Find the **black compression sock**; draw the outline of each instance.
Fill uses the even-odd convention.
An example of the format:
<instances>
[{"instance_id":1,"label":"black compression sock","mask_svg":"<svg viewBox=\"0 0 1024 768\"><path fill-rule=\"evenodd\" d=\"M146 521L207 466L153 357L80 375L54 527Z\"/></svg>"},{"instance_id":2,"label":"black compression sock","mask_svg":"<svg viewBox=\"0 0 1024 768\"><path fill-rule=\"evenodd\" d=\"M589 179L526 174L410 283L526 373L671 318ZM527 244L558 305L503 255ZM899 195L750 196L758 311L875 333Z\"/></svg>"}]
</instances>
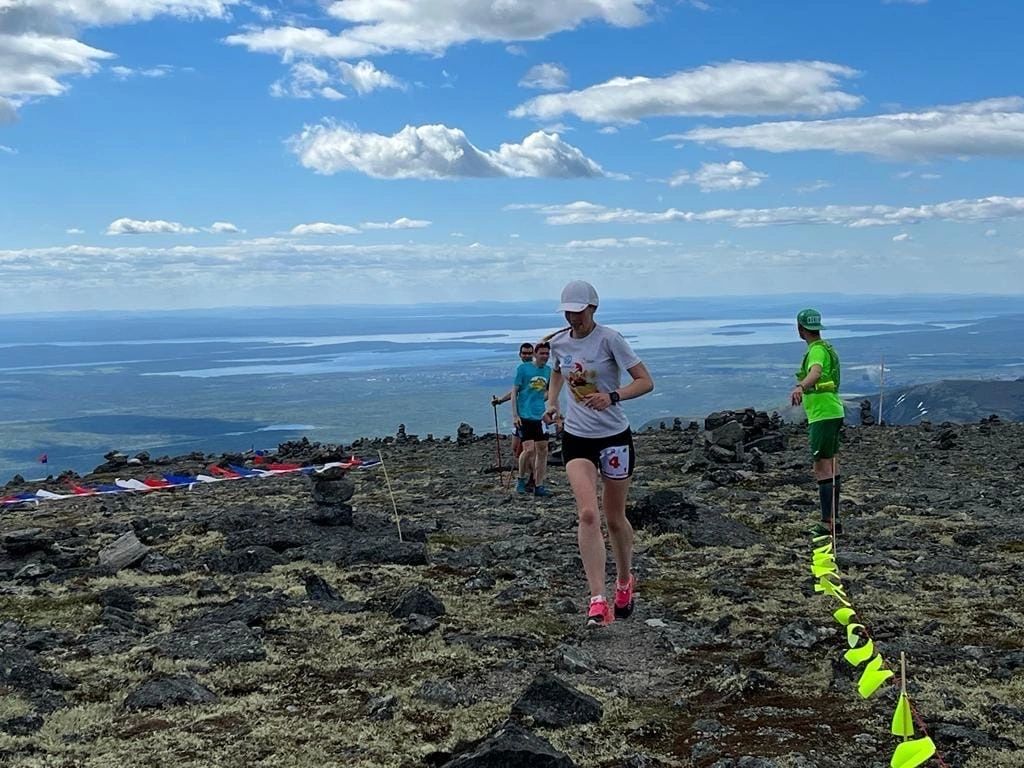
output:
<instances>
[{"instance_id":1,"label":"black compression sock","mask_svg":"<svg viewBox=\"0 0 1024 768\"><path fill-rule=\"evenodd\" d=\"M833 498L838 495L839 483L839 476L835 477L837 478L818 481L821 516L822 522L829 524L832 519L834 510L836 523L839 519L838 499ZM835 508L833 511L833 503L835 503Z\"/></svg>"}]
</instances>

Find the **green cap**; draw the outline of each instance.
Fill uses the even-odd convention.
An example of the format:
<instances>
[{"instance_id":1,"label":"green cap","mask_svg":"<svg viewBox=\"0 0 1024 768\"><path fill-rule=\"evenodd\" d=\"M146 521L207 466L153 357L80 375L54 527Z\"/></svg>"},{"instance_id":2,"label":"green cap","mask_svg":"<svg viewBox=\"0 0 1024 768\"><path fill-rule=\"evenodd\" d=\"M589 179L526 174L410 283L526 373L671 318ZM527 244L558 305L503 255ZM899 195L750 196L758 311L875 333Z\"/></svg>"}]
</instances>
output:
<instances>
[{"instance_id":1,"label":"green cap","mask_svg":"<svg viewBox=\"0 0 1024 768\"><path fill-rule=\"evenodd\" d=\"M821 323L821 315L819 311L814 309L804 309L797 314L797 321L800 326L808 330L815 331L820 331L824 329Z\"/></svg>"}]
</instances>

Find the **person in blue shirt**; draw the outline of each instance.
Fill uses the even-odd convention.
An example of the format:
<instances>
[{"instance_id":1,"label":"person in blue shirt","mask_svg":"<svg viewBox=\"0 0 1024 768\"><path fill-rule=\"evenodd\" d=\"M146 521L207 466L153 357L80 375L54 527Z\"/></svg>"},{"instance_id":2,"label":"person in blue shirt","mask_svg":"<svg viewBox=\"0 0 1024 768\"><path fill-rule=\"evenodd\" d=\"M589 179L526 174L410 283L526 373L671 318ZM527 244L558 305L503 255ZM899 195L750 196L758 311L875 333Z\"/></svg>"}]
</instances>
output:
<instances>
[{"instance_id":1,"label":"person in blue shirt","mask_svg":"<svg viewBox=\"0 0 1024 768\"><path fill-rule=\"evenodd\" d=\"M517 493L528 493L527 484L532 469L535 486L533 495L546 498L553 494L544 485L547 469L548 445L543 420L545 413L548 388L551 377L551 368L547 365L550 354L550 345L544 341L535 345L533 359L530 363L523 363L517 368L511 401L514 425L521 431L523 449L519 459L519 477L517 483Z\"/></svg>"}]
</instances>

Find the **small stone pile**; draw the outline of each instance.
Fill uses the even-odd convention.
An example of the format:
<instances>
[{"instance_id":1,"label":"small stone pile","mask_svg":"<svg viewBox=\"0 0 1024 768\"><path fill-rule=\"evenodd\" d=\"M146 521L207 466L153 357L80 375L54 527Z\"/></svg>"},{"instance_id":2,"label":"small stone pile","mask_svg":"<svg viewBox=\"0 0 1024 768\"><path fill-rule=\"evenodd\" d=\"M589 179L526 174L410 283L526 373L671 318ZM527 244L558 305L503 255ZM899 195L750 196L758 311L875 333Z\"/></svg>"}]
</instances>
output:
<instances>
[{"instance_id":1,"label":"small stone pile","mask_svg":"<svg viewBox=\"0 0 1024 768\"><path fill-rule=\"evenodd\" d=\"M706 417L704 422L705 436L704 455L710 460L720 463L740 463L748 460L747 453L776 453L786 449L786 439L784 434L779 428L781 423L763 411L750 408L743 410L714 412Z\"/></svg>"}]
</instances>

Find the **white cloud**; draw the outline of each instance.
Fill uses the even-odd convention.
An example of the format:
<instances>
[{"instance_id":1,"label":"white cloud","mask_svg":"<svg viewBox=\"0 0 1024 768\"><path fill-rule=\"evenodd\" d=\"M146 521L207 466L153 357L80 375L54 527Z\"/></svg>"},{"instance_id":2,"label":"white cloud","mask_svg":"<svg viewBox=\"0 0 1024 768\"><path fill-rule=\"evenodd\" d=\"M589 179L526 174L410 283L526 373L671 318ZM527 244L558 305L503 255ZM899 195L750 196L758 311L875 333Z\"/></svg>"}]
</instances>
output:
<instances>
[{"instance_id":1,"label":"white cloud","mask_svg":"<svg viewBox=\"0 0 1024 768\"><path fill-rule=\"evenodd\" d=\"M0 0L0 120L10 119L12 111L31 98L60 95L68 88L63 78L74 75L87 76L97 71L100 62L112 58L115 54L84 44L77 39L80 28L147 21L164 14L186 19L223 18L235 0L74 0Z\"/></svg>"},{"instance_id":2,"label":"white cloud","mask_svg":"<svg viewBox=\"0 0 1024 768\"><path fill-rule=\"evenodd\" d=\"M749 169L742 161L735 160L724 163L704 163L696 173L680 172L669 180L669 184L674 187L684 184L693 184L699 186L703 192L746 189L759 186L768 175Z\"/></svg>"},{"instance_id":3,"label":"white cloud","mask_svg":"<svg viewBox=\"0 0 1024 768\"><path fill-rule=\"evenodd\" d=\"M339 62L338 66L341 73L341 79L356 90L361 95L369 93L377 89L386 88L404 89L405 85L391 74L378 69L369 61L364 60L355 65L345 62Z\"/></svg>"},{"instance_id":4,"label":"white cloud","mask_svg":"<svg viewBox=\"0 0 1024 768\"><path fill-rule=\"evenodd\" d=\"M8 154L12 155L17 154L17 150L14 148L6 145L0 144L0 153Z\"/></svg>"},{"instance_id":5,"label":"white cloud","mask_svg":"<svg viewBox=\"0 0 1024 768\"><path fill-rule=\"evenodd\" d=\"M199 231L195 228L186 226L180 223L161 220L136 220L128 218L120 218L110 223L107 230L108 235L170 234L191 234Z\"/></svg>"},{"instance_id":6,"label":"white cloud","mask_svg":"<svg viewBox=\"0 0 1024 768\"><path fill-rule=\"evenodd\" d=\"M626 238L601 238L586 240L572 240L564 244L565 248L576 250L597 250L630 248L670 246L674 243L643 237L630 237Z\"/></svg>"},{"instance_id":7,"label":"white cloud","mask_svg":"<svg viewBox=\"0 0 1024 768\"><path fill-rule=\"evenodd\" d=\"M731 61L679 72L662 78L639 77L627 78L621 77L577 91L539 96L511 110L513 116L548 120L571 113L583 120L602 123L627 123L654 116L708 116L798 114L826 114L859 106L862 98L840 90L839 80L857 76L857 71L844 66L820 61L760 62Z\"/></svg>"},{"instance_id":8,"label":"white cloud","mask_svg":"<svg viewBox=\"0 0 1024 768\"><path fill-rule=\"evenodd\" d=\"M291 66L287 76L276 81L271 85L270 92L272 96L278 97L309 98L320 97L332 100L340 100L347 97L338 89L344 86L352 87L361 96L380 88L405 89L405 84L390 74L378 69L369 61L362 61L355 65L342 61L335 64L336 73L331 72L309 61L299 61Z\"/></svg>"},{"instance_id":9,"label":"white cloud","mask_svg":"<svg viewBox=\"0 0 1024 768\"><path fill-rule=\"evenodd\" d=\"M401 217L389 222L365 222L361 224L362 228L368 230L385 230L408 229L416 229L429 227L433 222L427 220L413 219L405 217Z\"/></svg>"},{"instance_id":10,"label":"white cloud","mask_svg":"<svg viewBox=\"0 0 1024 768\"><path fill-rule=\"evenodd\" d=\"M69 228L66 230L66 234L73 235L78 235L86 233L83 229L78 228Z\"/></svg>"},{"instance_id":11,"label":"white cloud","mask_svg":"<svg viewBox=\"0 0 1024 768\"><path fill-rule=\"evenodd\" d=\"M10 101L2 96L0 96L0 124L14 122L17 118L15 105Z\"/></svg>"},{"instance_id":12,"label":"white cloud","mask_svg":"<svg viewBox=\"0 0 1024 768\"><path fill-rule=\"evenodd\" d=\"M278 98L287 97L309 99L317 96L333 100L339 100L347 97L331 86L332 76L326 71L309 62L303 61L292 66L287 77L274 82L270 88L271 95Z\"/></svg>"},{"instance_id":13,"label":"white cloud","mask_svg":"<svg viewBox=\"0 0 1024 768\"><path fill-rule=\"evenodd\" d=\"M281 26L244 32L226 37L227 44L244 46L251 51L291 57L302 56L349 59L398 51L441 54L450 47L473 41L492 42L510 42L542 39L557 32L573 29L587 21L599 20L615 26L632 27L648 21L646 10L652 0L519 0L515 2L487 0L338 0L328 7L329 14L347 27L336 34L318 27Z\"/></svg>"},{"instance_id":14,"label":"white cloud","mask_svg":"<svg viewBox=\"0 0 1024 768\"><path fill-rule=\"evenodd\" d=\"M336 235L359 234L361 230L347 225L322 222L301 224L292 228L290 234L295 236L318 235Z\"/></svg>"},{"instance_id":15,"label":"white cloud","mask_svg":"<svg viewBox=\"0 0 1024 768\"><path fill-rule=\"evenodd\" d=\"M125 80L133 77L156 78L161 78L166 76L174 71L174 67L170 65L159 65L149 68L132 68L118 65L110 68L111 73L121 80Z\"/></svg>"},{"instance_id":16,"label":"white cloud","mask_svg":"<svg viewBox=\"0 0 1024 768\"><path fill-rule=\"evenodd\" d=\"M895 242L904 242L909 241L912 239L910 234L906 233L899 233L891 239Z\"/></svg>"},{"instance_id":17,"label":"white cloud","mask_svg":"<svg viewBox=\"0 0 1024 768\"><path fill-rule=\"evenodd\" d=\"M613 135L618 133L619 129L615 126L606 126L599 129L598 133L606 135Z\"/></svg>"},{"instance_id":18,"label":"white cloud","mask_svg":"<svg viewBox=\"0 0 1024 768\"><path fill-rule=\"evenodd\" d=\"M816 181L796 187L796 191L801 194L806 194L832 187L833 183L823 180L814 180Z\"/></svg>"},{"instance_id":19,"label":"white cloud","mask_svg":"<svg viewBox=\"0 0 1024 768\"><path fill-rule=\"evenodd\" d=\"M506 46L506 51L510 54L516 56L527 56L527 51L523 46L512 44Z\"/></svg>"},{"instance_id":20,"label":"white cloud","mask_svg":"<svg viewBox=\"0 0 1024 768\"><path fill-rule=\"evenodd\" d=\"M530 68L519 82L521 87L545 90L561 90L567 87L569 79L569 73L564 67L556 63L541 63Z\"/></svg>"},{"instance_id":21,"label":"white cloud","mask_svg":"<svg viewBox=\"0 0 1024 768\"><path fill-rule=\"evenodd\" d=\"M990 228L985 231L984 235L987 237L996 237L998 234L998 229Z\"/></svg>"},{"instance_id":22,"label":"white cloud","mask_svg":"<svg viewBox=\"0 0 1024 768\"><path fill-rule=\"evenodd\" d=\"M355 171L377 178L411 178L434 179L466 177L515 177L560 178L599 177L606 175L600 165L588 158L577 148L562 141L558 135L537 131L516 144L503 144L496 150L482 150L473 145L462 131L442 125L407 126L393 136L365 133L329 122L307 127L289 140L290 147L298 156L302 165L320 174L331 174L343 171Z\"/></svg>"},{"instance_id":23,"label":"white cloud","mask_svg":"<svg viewBox=\"0 0 1024 768\"><path fill-rule=\"evenodd\" d=\"M1024 154L1024 98L1012 97L937 107L923 111L826 120L770 122L738 127L701 128L663 138L716 143L735 148L749 148L778 153L811 150L827 150L842 153L863 153L890 159L924 159L948 156L996 156Z\"/></svg>"},{"instance_id":24,"label":"white cloud","mask_svg":"<svg viewBox=\"0 0 1024 768\"><path fill-rule=\"evenodd\" d=\"M1024 217L1024 197L993 197L972 200L960 199L941 203L899 207L886 205L839 205L750 209L715 209L703 211L685 211L672 208L662 211L646 211L607 207L584 201L561 205L507 205L505 210L533 210L545 216L547 223L555 225L606 224L718 223L741 228L794 225L832 225L853 228L880 226L903 226L932 221L951 222L975 222Z\"/></svg>"},{"instance_id":25,"label":"white cloud","mask_svg":"<svg viewBox=\"0 0 1024 768\"><path fill-rule=\"evenodd\" d=\"M206 228L206 231L216 234L235 234L243 231L234 224L229 222L218 222L213 223L210 227Z\"/></svg>"}]
</instances>

